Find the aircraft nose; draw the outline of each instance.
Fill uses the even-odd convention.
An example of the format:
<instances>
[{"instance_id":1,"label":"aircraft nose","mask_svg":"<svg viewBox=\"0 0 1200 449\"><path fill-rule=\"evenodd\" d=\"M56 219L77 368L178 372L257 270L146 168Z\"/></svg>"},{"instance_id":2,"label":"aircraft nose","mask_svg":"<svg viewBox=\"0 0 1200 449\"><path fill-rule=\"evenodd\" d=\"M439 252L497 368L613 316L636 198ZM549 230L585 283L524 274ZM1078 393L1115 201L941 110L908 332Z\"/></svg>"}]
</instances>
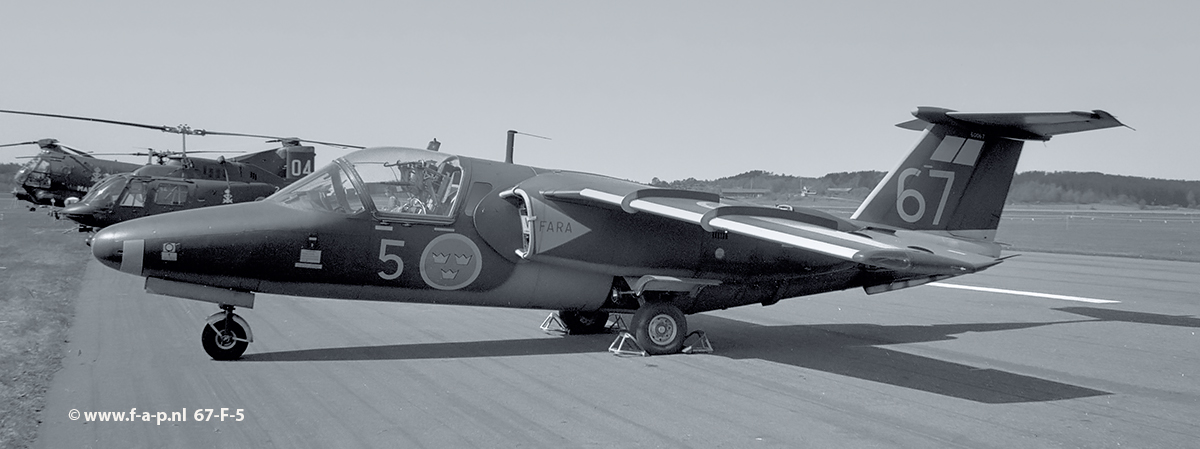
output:
<instances>
[{"instance_id":1,"label":"aircraft nose","mask_svg":"<svg viewBox=\"0 0 1200 449\"><path fill-rule=\"evenodd\" d=\"M130 239L120 224L98 231L92 239L91 245L94 257L108 267L133 274L140 275L142 270L141 262L143 254L144 240L138 239Z\"/></svg>"},{"instance_id":2,"label":"aircraft nose","mask_svg":"<svg viewBox=\"0 0 1200 449\"><path fill-rule=\"evenodd\" d=\"M92 208L88 205L84 203L76 203L64 207L59 213L77 221L81 218L91 216L92 212Z\"/></svg>"}]
</instances>

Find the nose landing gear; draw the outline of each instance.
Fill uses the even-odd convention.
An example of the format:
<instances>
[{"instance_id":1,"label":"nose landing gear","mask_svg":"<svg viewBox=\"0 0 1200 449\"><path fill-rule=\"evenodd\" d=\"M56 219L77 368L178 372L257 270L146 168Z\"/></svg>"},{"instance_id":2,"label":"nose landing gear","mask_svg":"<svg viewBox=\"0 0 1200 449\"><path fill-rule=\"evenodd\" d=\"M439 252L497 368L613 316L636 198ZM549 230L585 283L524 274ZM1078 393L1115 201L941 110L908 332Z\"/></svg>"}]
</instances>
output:
<instances>
[{"instance_id":1,"label":"nose landing gear","mask_svg":"<svg viewBox=\"0 0 1200 449\"><path fill-rule=\"evenodd\" d=\"M253 341L248 323L241 317L233 313L234 306L221 304L222 312L217 312L208 318L201 337L204 350L211 357L216 360L235 360L241 357L247 348L249 343Z\"/></svg>"}]
</instances>

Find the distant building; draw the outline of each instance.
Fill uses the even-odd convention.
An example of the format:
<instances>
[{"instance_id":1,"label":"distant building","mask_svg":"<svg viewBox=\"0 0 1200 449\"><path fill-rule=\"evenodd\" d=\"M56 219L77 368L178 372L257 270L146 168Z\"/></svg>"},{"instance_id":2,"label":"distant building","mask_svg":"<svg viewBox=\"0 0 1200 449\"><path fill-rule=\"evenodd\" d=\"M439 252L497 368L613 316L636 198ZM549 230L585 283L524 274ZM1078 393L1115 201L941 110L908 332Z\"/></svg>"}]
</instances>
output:
<instances>
[{"instance_id":1,"label":"distant building","mask_svg":"<svg viewBox=\"0 0 1200 449\"><path fill-rule=\"evenodd\" d=\"M732 198L758 198L771 194L771 189L738 188L725 188L720 191L720 195Z\"/></svg>"}]
</instances>

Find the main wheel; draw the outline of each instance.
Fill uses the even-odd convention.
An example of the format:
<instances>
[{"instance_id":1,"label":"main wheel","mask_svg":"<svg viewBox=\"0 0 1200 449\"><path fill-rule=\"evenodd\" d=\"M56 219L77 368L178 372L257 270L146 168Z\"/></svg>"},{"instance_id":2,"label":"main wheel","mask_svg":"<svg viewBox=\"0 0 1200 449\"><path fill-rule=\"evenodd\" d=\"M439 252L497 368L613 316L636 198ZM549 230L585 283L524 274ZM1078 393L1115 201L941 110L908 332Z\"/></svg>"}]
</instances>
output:
<instances>
[{"instance_id":1,"label":"main wheel","mask_svg":"<svg viewBox=\"0 0 1200 449\"><path fill-rule=\"evenodd\" d=\"M202 333L202 344L206 353L216 360L236 360L244 353L248 346L245 329L239 324L232 320L220 320L210 325L206 324ZM226 330L226 323L230 324Z\"/></svg>"},{"instance_id":2,"label":"main wheel","mask_svg":"<svg viewBox=\"0 0 1200 449\"><path fill-rule=\"evenodd\" d=\"M608 312L597 311L591 312L569 311L559 311L559 317L562 323L567 329L569 334L594 334L604 332L609 316Z\"/></svg>"},{"instance_id":3,"label":"main wheel","mask_svg":"<svg viewBox=\"0 0 1200 449\"><path fill-rule=\"evenodd\" d=\"M666 302L647 302L634 313L632 321L631 329L638 345L649 354L672 354L680 351L684 340L687 334L687 325L685 316L678 307Z\"/></svg>"}]
</instances>

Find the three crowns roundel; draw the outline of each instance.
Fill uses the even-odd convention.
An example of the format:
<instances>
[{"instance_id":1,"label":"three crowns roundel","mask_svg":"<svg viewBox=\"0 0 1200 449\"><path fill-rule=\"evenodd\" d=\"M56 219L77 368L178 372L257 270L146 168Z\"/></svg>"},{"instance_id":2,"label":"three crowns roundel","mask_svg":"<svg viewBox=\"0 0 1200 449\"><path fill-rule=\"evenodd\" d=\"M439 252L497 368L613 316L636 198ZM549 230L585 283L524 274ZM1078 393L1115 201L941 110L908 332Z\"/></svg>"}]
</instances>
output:
<instances>
[{"instance_id":1,"label":"three crowns roundel","mask_svg":"<svg viewBox=\"0 0 1200 449\"><path fill-rule=\"evenodd\" d=\"M433 288L443 290L456 290L471 284L480 274L482 267L480 250L476 244L468 238L460 234L444 234L435 238L427 245L422 254L420 264L420 273L426 284Z\"/></svg>"}]
</instances>

